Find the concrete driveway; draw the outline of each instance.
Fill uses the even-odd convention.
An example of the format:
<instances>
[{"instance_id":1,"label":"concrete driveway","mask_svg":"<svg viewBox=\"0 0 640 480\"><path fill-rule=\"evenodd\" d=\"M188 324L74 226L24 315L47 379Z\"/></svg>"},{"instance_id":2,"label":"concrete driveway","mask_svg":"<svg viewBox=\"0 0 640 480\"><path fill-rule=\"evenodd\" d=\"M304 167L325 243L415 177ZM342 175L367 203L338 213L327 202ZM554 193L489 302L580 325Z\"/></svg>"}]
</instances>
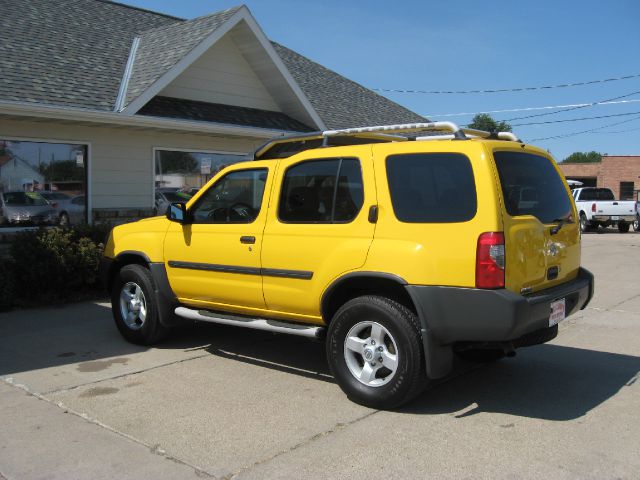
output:
<instances>
[{"instance_id":1,"label":"concrete driveway","mask_svg":"<svg viewBox=\"0 0 640 480\"><path fill-rule=\"evenodd\" d=\"M582 263L596 274L596 296L588 309L562 323L560 336L549 344L518 351L518 357L480 368L461 363L450 379L435 385L409 406L397 412L382 412L360 407L347 400L328 373L323 346L303 339L206 324L176 333L172 340L150 350L126 344L115 330L107 303L86 303L63 308L14 312L0 315L0 465L0 479L61 478L488 478L640 478L640 234L609 233L584 235Z\"/></svg>"}]
</instances>

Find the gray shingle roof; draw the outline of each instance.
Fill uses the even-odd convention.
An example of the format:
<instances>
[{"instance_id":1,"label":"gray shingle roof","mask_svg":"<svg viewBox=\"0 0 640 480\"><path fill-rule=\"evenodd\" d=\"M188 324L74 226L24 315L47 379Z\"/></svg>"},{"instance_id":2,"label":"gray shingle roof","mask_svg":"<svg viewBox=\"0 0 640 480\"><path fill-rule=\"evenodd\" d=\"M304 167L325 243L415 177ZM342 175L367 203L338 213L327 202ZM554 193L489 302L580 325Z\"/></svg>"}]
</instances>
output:
<instances>
[{"instance_id":1,"label":"gray shingle roof","mask_svg":"<svg viewBox=\"0 0 640 480\"><path fill-rule=\"evenodd\" d=\"M133 38L137 33L164 25L175 23L179 19L111 3L93 0L0 0L0 99L105 110L113 109Z\"/></svg>"},{"instance_id":2,"label":"gray shingle roof","mask_svg":"<svg viewBox=\"0 0 640 480\"><path fill-rule=\"evenodd\" d=\"M187 21L182 21L145 31L141 37L126 95L126 104L130 103L193 49L238 11L241 7L236 7L224 11Z\"/></svg>"},{"instance_id":3,"label":"gray shingle roof","mask_svg":"<svg viewBox=\"0 0 640 480\"><path fill-rule=\"evenodd\" d=\"M235 13L239 7L192 20L185 20L103 0L0 0L0 99L50 105L80 107L97 110L113 110L133 40L138 35L141 39L128 87L126 101L132 101ZM393 102L277 43L272 44L293 77L328 128L334 128L421 121L425 119ZM241 115L236 121L243 122L249 117Z\"/></svg>"},{"instance_id":4,"label":"gray shingle roof","mask_svg":"<svg viewBox=\"0 0 640 480\"><path fill-rule=\"evenodd\" d=\"M259 109L181 99L160 96L156 96L143 107L138 113L144 115L212 122L256 127L277 130L307 132L314 130L308 126L280 112L276 112Z\"/></svg>"},{"instance_id":5,"label":"gray shingle roof","mask_svg":"<svg viewBox=\"0 0 640 480\"><path fill-rule=\"evenodd\" d=\"M275 49L298 84L328 128L335 129L375 125L382 125L402 123L424 122L425 118L370 90L275 42L271 42Z\"/></svg>"}]
</instances>

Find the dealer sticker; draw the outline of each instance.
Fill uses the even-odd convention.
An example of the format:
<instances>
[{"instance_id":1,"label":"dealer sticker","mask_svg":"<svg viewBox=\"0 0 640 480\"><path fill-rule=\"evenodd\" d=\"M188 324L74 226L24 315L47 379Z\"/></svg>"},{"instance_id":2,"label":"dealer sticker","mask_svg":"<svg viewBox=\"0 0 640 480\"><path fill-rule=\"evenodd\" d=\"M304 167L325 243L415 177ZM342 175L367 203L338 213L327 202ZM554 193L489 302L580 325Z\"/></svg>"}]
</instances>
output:
<instances>
[{"instance_id":1,"label":"dealer sticker","mask_svg":"<svg viewBox=\"0 0 640 480\"><path fill-rule=\"evenodd\" d=\"M550 304L550 310L549 325L550 327L557 324L566 318L565 307L565 300L563 297L562 299L555 301Z\"/></svg>"}]
</instances>

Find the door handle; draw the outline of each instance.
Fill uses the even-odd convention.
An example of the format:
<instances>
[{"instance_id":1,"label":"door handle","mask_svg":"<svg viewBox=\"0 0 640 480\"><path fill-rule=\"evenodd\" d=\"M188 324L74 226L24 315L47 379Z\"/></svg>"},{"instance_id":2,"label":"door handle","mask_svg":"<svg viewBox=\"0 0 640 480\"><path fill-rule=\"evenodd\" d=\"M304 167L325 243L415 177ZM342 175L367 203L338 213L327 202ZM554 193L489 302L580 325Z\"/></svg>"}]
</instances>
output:
<instances>
[{"instance_id":1,"label":"door handle","mask_svg":"<svg viewBox=\"0 0 640 480\"><path fill-rule=\"evenodd\" d=\"M244 244L255 244L256 240L255 236L241 236L240 238L240 242Z\"/></svg>"}]
</instances>

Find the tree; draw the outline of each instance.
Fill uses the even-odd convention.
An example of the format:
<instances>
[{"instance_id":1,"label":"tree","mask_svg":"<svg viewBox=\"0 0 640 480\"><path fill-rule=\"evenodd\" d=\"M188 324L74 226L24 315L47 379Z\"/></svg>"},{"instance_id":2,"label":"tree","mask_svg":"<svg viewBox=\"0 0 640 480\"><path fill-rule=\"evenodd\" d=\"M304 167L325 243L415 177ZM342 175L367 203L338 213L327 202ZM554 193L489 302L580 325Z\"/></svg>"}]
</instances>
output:
<instances>
[{"instance_id":1,"label":"tree","mask_svg":"<svg viewBox=\"0 0 640 480\"><path fill-rule=\"evenodd\" d=\"M489 114L478 114L473 117L472 122L468 126L468 128L487 131L492 132L497 132L501 131L510 132L512 131L512 127L506 122L502 121L498 122L492 118Z\"/></svg>"},{"instance_id":2,"label":"tree","mask_svg":"<svg viewBox=\"0 0 640 480\"><path fill-rule=\"evenodd\" d=\"M59 161L54 161L50 163L39 165L39 171L45 178L45 182L60 181L84 181L84 168L77 165L75 160L63 160Z\"/></svg>"},{"instance_id":3,"label":"tree","mask_svg":"<svg viewBox=\"0 0 640 480\"><path fill-rule=\"evenodd\" d=\"M162 151L157 154L156 161L156 174L165 174L180 173L184 174L195 173L199 173L198 161L188 152L174 151Z\"/></svg>"},{"instance_id":4,"label":"tree","mask_svg":"<svg viewBox=\"0 0 640 480\"><path fill-rule=\"evenodd\" d=\"M601 162L602 156L600 153L593 151L589 152L575 152L570 155L564 159L562 163L596 163Z\"/></svg>"}]
</instances>

